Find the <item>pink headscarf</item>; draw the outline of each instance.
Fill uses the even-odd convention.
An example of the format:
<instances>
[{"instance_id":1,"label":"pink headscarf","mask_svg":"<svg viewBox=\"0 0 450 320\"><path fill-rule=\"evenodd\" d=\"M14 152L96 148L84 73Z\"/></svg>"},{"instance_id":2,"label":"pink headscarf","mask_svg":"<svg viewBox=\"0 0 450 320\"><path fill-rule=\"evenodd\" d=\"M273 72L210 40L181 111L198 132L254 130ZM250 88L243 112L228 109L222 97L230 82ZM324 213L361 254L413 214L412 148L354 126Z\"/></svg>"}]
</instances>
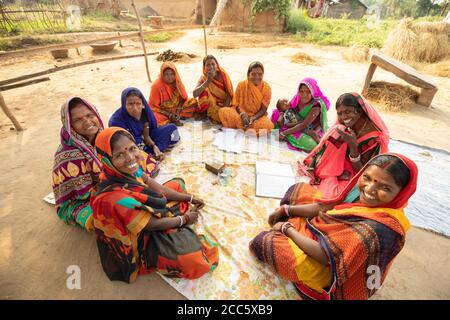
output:
<instances>
[{"instance_id":1,"label":"pink headscarf","mask_svg":"<svg viewBox=\"0 0 450 320\"><path fill-rule=\"evenodd\" d=\"M330 107L330 103L328 99L321 91L319 86L318 85L316 80L312 78L304 78L299 84L297 88L297 92L291 100L290 102L291 106L291 108L293 108L297 107L298 103L299 102L301 97L299 91L300 87L302 84L307 86L310 91L313 98L313 99L317 99L320 98L325 103L327 111L328 111Z\"/></svg>"}]
</instances>

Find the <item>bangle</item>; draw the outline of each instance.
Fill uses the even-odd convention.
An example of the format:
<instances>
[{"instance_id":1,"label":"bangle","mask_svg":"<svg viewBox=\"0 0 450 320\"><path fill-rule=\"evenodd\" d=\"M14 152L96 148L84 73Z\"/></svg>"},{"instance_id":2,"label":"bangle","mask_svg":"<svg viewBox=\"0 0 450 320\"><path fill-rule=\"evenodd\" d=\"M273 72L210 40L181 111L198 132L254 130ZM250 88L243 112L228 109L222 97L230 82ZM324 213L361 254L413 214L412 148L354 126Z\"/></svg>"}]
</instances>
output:
<instances>
[{"instance_id":1,"label":"bangle","mask_svg":"<svg viewBox=\"0 0 450 320\"><path fill-rule=\"evenodd\" d=\"M352 163L355 163L360 161L361 159L361 154L359 153L357 157L352 157L350 153L349 156L349 158Z\"/></svg>"},{"instance_id":2,"label":"bangle","mask_svg":"<svg viewBox=\"0 0 450 320\"><path fill-rule=\"evenodd\" d=\"M286 222L282 224L281 231L284 235L286 235L286 231L290 228L294 226L289 222Z\"/></svg>"},{"instance_id":3,"label":"bangle","mask_svg":"<svg viewBox=\"0 0 450 320\"><path fill-rule=\"evenodd\" d=\"M178 216L179 219L180 217L180 222L179 227L182 227L184 223L184 220L182 216Z\"/></svg>"},{"instance_id":4,"label":"bangle","mask_svg":"<svg viewBox=\"0 0 450 320\"><path fill-rule=\"evenodd\" d=\"M290 206L286 204L284 204L283 207L285 216L290 217L289 210L289 208Z\"/></svg>"},{"instance_id":5,"label":"bangle","mask_svg":"<svg viewBox=\"0 0 450 320\"><path fill-rule=\"evenodd\" d=\"M190 203L192 203L193 199L193 195L192 194L189 202Z\"/></svg>"}]
</instances>

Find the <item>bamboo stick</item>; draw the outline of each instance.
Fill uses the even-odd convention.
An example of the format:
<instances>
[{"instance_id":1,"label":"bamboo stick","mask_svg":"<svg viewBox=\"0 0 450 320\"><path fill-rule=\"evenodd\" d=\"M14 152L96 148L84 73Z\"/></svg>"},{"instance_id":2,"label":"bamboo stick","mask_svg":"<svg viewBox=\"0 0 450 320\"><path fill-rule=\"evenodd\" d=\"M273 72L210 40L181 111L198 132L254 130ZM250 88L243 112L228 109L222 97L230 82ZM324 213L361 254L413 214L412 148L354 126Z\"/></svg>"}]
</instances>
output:
<instances>
[{"instance_id":1,"label":"bamboo stick","mask_svg":"<svg viewBox=\"0 0 450 320\"><path fill-rule=\"evenodd\" d=\"M139 27L139 35L143 49L144 55L145 64L148 80L151 84L151 79L148 62L148 57L147 57L145 44L140 17L135 4L134 0L131 0L131 4L133 8L137 18Z\"/></svg>"},{"instance_id":2,"label":"bamboo stick","mask_svg":"<svg viewBox=\"0 0 450 320\"><path fill-rule=\"evenodd\" d=\"M140 57L144 54L136 54L134 55L118 56L114 57L102 58L81 62L53 68L43 71L27 75L20 76L15 78L7 79L9 80L0 81L0 86L2 86L13 83L40 76L45 75L59 71L80 66L96 63L115 60L131 58ZM153 55L158 54L158 52L152 52L147 55Z\"/></svg>"},{"instance_id":3,"label":"bamboo stick","mask_svg":"<svg viewBox=\"0 0 450 320\"><path fill-rule=\"evenodd\" d=\"M201 0L202 12L202 16L203 30L204 36L205 54L205 58L208 54L207 47L206 28L206 25L205 8L204 0Z\"/></svg>"},{"instance_id":4,"label":"bamboo stick","mask_svg":"<svg viewBox=\"0 0 450 320\"><path fill-rule=\"evenodd\" d=\"M48 81L51 79L48 77L44 77L46 78L41 78L28 81L20 83L9 85L4 86L0 86L0 91L5 91L13 89L30 85L35 84L46 81Z\"/></svg>"},{"instance_id":5,"label":"bamboo stick","mask_svg":"<svg viewBox=\"0 0 450 320\"><path fill-rule=\"evenodd\" d=\"M0 92L0 106L5 114L12 122L17 131L23 131L23 128L14 116L7 106L1 91Z\"/></svg>"}]
</instances>

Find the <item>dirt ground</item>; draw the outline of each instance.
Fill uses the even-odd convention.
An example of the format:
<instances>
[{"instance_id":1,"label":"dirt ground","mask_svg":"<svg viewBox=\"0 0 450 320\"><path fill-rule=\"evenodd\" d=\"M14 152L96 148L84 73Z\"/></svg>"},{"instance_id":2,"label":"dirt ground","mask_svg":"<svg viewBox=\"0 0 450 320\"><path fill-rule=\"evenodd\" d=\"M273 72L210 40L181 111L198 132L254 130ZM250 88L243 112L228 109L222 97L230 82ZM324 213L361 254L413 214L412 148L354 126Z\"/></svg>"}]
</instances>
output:
<instances>
[{"instance_id":1,"label":"dirt ground","mask_svg":"<svg viewBox=\"0 0 450 320\"><path fill-rule=\"evenodd\" d=\"M60 106L68 97L76 95L86 98L97 107L105 122L119 105L121 91L128 86L139 87L147 96L151 87L146 77L143 57L89 65L50 74L51 81L3 92L6 102L26 129L22 134L11 130L12 126L4 114L0 112L0 161L3 167L0 184L0 299L183 299L184 297L167 284L156 274L139 278L135 284L131 285L108 281L101 268L94 236L76 228L67 226L58 220L55 209L41 200L51 189L51 171L54 153L59 143L60 117ZM345 62L341 57L342 47L322 47L284 41L265 46L258 41L247 41L252 38L246 34L219 35L212 37L208 53L214 54L229 73L234 84L244 78L250 61L259 60L265 65L265 79L272 87L272 104L280 97L290 98L295 92L298 82L305 77L316 78L323 91L334 106L330 109L330 123L335 122L334 102L341 93L361 90L368 65ZM374 299L450 299L450 239L414 227L408 234L406 244L396 261L382 289L375 295ZM450 78L430 77L440 86L431 108L415 107L402 114L382 113L390 130L392 138L450 151L449 131L450 127ZM90 47L83 47L81 57L70 49L70 57L59 63L47 53L30 57L0 60L0 80L47 69L54 66L89 59L92 55ZM161 51L168 49L203 55L202 30L193 30L174 42L148 46L149 51ZM190 62L177 65L187 90L191 93L201 73L201 59L197 58ZM72 264L81 267L81 290L68 290L66 286L66 268ZM319 66L293 64L289 58L299 51L305 52L317 59ZM140 42L128 40L111 54L132 54L140 51ZM389 73L377 69L373 80L402 82ZM251 47L226 49L227 39L239 39ZM150 56L151 79L158 77L160 63Z\"/></svg>"}]
</instances>

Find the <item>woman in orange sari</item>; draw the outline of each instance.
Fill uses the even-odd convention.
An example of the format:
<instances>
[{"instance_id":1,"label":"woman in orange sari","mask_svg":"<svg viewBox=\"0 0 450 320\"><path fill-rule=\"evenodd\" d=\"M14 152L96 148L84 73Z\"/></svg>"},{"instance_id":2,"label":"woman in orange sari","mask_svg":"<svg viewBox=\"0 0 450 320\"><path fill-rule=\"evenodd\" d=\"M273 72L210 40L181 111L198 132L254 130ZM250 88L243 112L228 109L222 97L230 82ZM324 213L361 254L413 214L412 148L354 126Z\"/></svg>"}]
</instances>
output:
<instances>
[{"instance_id":1,"label":"woman in orange sari","mask_svg":"<svg viewBox=\"0 0 450 320\"><path fill-rule=\"evenodd\" d=\"M299 167L300 173L311 177L311 188L319 190L323 197L331 198L338 195L357 172L374 156L388 151L389 132L384 122L376 111L363 97L356 93L345 93L339 97L336 102L337 120L336 124L330 128L317 146L312 150Z\"/></svg>"},{"instance_id":2,"label":"woman in orange sari","mask_svg":"<svg viewBox=\"0 0 450 320\"><path fill-rule=\"evenodd\" d=\"M217 245L203 235L199 235L189 226L196 222L199 214L198 210L205 205L203 201L186 192L184 181L178 177L161 185L154 181L149 174L142 156L143 151L139 150L131 134L122 128L111 127L98 134L95 145L103 166L99 184L93 190L90 201L93 213L97 244L103 269L110 280L116 280L133 283L139 274L144 275L156 270L169 277L196 279L215 269L218 264L219 254Z\"/></svg>"},{"instance_id":3,"label":"woman in orange sari","mask_svg":"<svg viewBox=\"0 0 450 320\"><path fill-rule=\"evenodd\" d=\"M161 65L159 78L152 84L149 100L149 104L155 115L158 125L161 126L170 123L174 123L178 126L182 125L180 119L193 117L196 112L198 112L198 101L194 98L188 98L185 88L174 64L170 62L165 62Z\"/></svg>"},{"instance_id":4,"label":"woman in orange sari","mask_svg":"<svg viewBox=\"0 0 450 320\"><path fill-rule=\"evenodd\" d=\"M396 154L383 154L375 157L359 171L341 193L333 199L322 199L318 193L308 193L301 190L304 185L296 185L290 188L281 202L281 206L269 216L269 223L272 227L271 231L262 232L251 241L250 250L258 259L271 265L282 278L293 282L303 298L326 300L333 299L368 299L380 288L386 277L395 258L404 246L406 233L410 228L410 224L403 210L416 189L418 170L414 162L404 156Z\"/></svg>"},{"instance_id":5,"label":"woman in orange sari","mask_svg":"<svg viewBox=\"0 0 450 320\"><path fill-rule=\"evenodd\" d=\"M271 99L271 89L267 82L263 81L264 71L264 66L259 62L254 62L249 65L247 75L247 79L238 83L232 103L232 107L221 108L219 112L219 117L224 127L229 128L244 129L242 130L254 129L258 134L260 130L266 130L270 132L274 126L267 114L267 110Z\"/></svg>"},{"instance_id":6,"label":"woman in orange sari","mask_svg":"<svg viewBox=\"0 0 450 320\"><path fill-rule=\"evenodd\" d=\"M199 80L196 88L193 92L193 96L199 100L199 112L206 112L208 117L214 122L220 123L219 112L221 107L230 107L233 96L233 88L232 83L228 74L218 63L216 58L212 55L208 55L203 60L203 74Z\"/></svg>"}]
</instances>

